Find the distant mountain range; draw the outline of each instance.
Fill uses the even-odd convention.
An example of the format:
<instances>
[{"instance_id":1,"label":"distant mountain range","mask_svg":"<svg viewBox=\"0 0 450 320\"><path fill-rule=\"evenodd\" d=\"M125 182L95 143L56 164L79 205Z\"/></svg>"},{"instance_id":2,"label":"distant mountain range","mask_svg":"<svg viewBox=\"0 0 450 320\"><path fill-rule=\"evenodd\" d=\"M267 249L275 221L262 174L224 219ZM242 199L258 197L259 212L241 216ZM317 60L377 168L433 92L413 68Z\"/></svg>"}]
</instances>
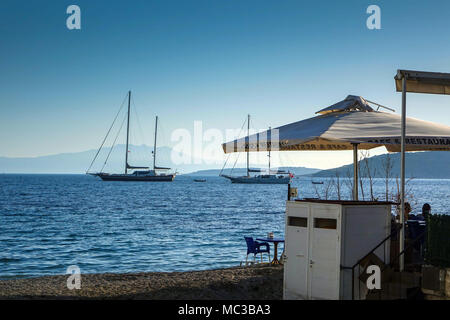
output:
<instances>
[{"instance_id":1,"label":"distant mountain range","mask_svg":"<svg viewBox=\"0 0 450 320\"><path fill-rule=\"evenodd\" d=\"M22 158L0 157L0 173L85 173L98 150L89 150L83 152L58 154L46 156ZM418 152L406 154L406 177L425 178L450 178L450 152L440 151L442 152ZM172 149L168 147L159 147L157 151L157 165L176 169L179 173L200 176L218 176L221 170L217 169L217 165L193 164L174 165L171 160ZM341 176L353 175L353 164L333 169L325 170L301 167L284 167L279 169L290 171L296 176L332 177L337 173ZM384 177L383 168L386 158L390 157L392 165L392 177L400 176L400 153L375 156L368 159L369 166L374 177ZM152 166L152 154L153 148L145 145L138 146L130 145L129 165L142 166ZM124 161L125 145L117 145L112 151L104 171L109 172L122 172L124 168ZM104 163L110 149L105 147L100 153L91 170L95 172L99 171ZM246 168L235 168L232 175L245 175ZM361 175L366 176L365 162L361 162ZM230 174L231 169L224 169L223 174Z\"/></svg>"},{"instance_id":2,"label":"distant mountain range","mask_svg":"<svg viewBox=\"0 0 450 320\"><path fill-rule=\"evenodd\" d=\"M98 150L88 150L88 151L72 153L65 153L45 156L22 158L0 157L0 173L85 173ZM213 168L213 166L198 164L184 165L178 166L172 163L171 158L172 149L168 147L159 147L157 150L157 165L165 167L170 167L177 170L181 173L190 172L207 168ZM152 156L153 147L142 145L139 146L129 145L129 164L133 166L152 166L153 159ZM121 144L114 147L110 155L104 170L106 172L122 172L124 168L125 145ZM100 171L111 148L103 148L99 154L91 170L94 172Z\"/></svg>"},{"instance_id":3,"label":"distant mountain range","mask_svg":"<svg viewBox=\"0 0 450 320\"><path fill-rule=\"evenodd\" d=\"M303 167L280 167L279 170L283 170L288 171L294 174L294 176L311 175L315 173L320 171L320 169L316 169ZM209 170L201 170L188 174L194 176L218 176L222 170L218 169L211 169ZM246 168L236 168L231 171L231 169L224 169L222 173L225 174L230 174L238 176L242 175L246 175Z\"/></svg>"},{"instance_id":4,"label":"distant mountain range","mask_svg":"<svg viewBox=\"0 0 450 320\"><path fill-rule=\"evenodd\" d=\"M406 162L405 171L406 177L440 179L450 179L450 152L444 151L436 151L434 152L420 152L406 153ZM385 177L385 170L387 158L388 156L392 165L392 172L391 177L400 176L400 153L395 153L391 154L385 154L368 158L368 164L372 177ZM338 174L342 177L346 177L349 173L353 177L353 164L333 169L323 170L312 175L318 177L332 177ZM361 176L367 176L366 163L360 160Z\"/></svg>"},{"instance_id":5,"label":"distant mountain range","mask_svg":"<svg viewBox=\"0 0 450 320\"><path fill-rule=\"evenodd\" d=\"M0 157L0 173L65 173L76 174L85 173L98 151L93 149L88 151L72 153L65 153L45 156L16 158L10 157ZM171 160L172 149L168 147L159 147L157 150L157 166L170 167L178 172L182 174L213 176L218 176L221 170L217 168L217 164L208 165L203 163L196 164L194 158L191 164L187 164L175 165ZM130 145L129 148L128 163L133 166L152 166L153 158L152 152L154 148L144 145ZM124 168L124 163L125 145L121 144L114 147L109 156L104 172L123 172ZM110 148L103 148L99 154L90 171L95 172L100 171L110 151ZM279 168L290 171L297 175L311 174L319 171L321 169L312 169L299 167ZM240 175L245 173L245 169L235 168L232 173ZM225 169L223 173L230 173L231 169Z\"/></svg>"}]
</instances>

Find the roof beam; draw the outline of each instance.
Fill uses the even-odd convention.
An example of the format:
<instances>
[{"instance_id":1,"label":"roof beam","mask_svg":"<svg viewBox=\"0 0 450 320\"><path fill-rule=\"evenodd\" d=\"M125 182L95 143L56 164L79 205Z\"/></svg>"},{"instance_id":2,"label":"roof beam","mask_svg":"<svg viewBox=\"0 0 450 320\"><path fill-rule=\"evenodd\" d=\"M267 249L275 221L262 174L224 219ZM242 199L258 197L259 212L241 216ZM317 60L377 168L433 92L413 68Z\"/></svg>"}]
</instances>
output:
<instances>
[{"instance_id":1,"label":"roof beam","mask_svg":"<svg viewBox=\"0 0 450 320\"><path fill-rule=\"evenodd\" d=\"M427 72L423 71L403 70L398 70L394 78L396 83L396 92L402 92L402 79L405 78L406 80L406 84L407 92L421 93L434 94L443 94L450 95L450 73Z\"/></svg>"}]
</instances>

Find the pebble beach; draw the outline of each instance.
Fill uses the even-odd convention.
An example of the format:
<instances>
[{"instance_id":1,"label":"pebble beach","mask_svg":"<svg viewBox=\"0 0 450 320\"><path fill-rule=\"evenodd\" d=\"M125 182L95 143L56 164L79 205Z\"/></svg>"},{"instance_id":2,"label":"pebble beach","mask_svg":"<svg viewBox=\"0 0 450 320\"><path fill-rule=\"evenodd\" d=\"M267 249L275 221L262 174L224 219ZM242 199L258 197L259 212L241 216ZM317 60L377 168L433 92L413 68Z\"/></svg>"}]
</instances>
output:
<instances>
[{"instance_id":1,"label":"pebble beach","mask_svg":"<svg viewBox=\"0 0 450 320\"><path fill-rule=\"evenodd\" d=\"M135 299L178 300L241 299L278 300L282 299L283 275L283 266L257 265L248 267L238 267L202 271L172 272L130 273L116 274L110 273L81 275L81 288L69 290L67 286L68 275L48 276L33 278L6 280L0 280L0 299Z\"/></svg>"}]
</instances>

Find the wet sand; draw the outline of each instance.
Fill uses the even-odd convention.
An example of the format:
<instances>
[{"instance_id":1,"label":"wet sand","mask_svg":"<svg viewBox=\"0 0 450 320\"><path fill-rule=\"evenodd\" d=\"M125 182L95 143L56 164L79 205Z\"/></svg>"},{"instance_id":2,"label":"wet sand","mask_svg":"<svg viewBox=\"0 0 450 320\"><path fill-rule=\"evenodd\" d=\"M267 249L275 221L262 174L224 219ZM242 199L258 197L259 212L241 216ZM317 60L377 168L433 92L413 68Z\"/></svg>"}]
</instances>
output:
<instances>
[{"instance_id":1,"label":"wet sand","mask_svg":"<svg viewBox=\"0 0 450 320\"><path fill-rule=\"evenodd\" d=\"M0 280L0 299L156 299L160 300L173 299L201 300L210 299L257 299L262 300L275 299L282 299L283 266L258 265L257 266L198 271L164 273L160 272L123 274L81 274L81 289L68 290L67 285L69 275L47 276L35 278L8 280Z\"/></svg>"}]
</instances>

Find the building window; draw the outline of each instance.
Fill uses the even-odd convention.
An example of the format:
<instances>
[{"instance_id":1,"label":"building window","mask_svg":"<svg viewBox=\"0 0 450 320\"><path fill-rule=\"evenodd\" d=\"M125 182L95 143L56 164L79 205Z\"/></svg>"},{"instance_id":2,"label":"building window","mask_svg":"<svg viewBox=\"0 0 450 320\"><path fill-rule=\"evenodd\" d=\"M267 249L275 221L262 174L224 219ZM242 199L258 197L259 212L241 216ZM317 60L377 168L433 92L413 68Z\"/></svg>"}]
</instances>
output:
<instances>
[{"instance_id":1,"label":"building window","mask_svg":"<svg viewBox=\"0 0 450 320\"><path fill-rule=\"evenodd\" d=\"M297 217L289 216L288 219L288 224L289 226L300 227L307 227L307 218L303 217Z\"/></svg>"},{"instance_id":2,"label":"building window","mask_svg":"<svg viewBox=\"0 0 450 320\"><path fill-rule=\"evenodd\" d=\"M337 221L336 219L322 218L315 218L314 221L314 226L315 228L332 229L336 229L337 227Z\"/></svg>"}]
</instances>

